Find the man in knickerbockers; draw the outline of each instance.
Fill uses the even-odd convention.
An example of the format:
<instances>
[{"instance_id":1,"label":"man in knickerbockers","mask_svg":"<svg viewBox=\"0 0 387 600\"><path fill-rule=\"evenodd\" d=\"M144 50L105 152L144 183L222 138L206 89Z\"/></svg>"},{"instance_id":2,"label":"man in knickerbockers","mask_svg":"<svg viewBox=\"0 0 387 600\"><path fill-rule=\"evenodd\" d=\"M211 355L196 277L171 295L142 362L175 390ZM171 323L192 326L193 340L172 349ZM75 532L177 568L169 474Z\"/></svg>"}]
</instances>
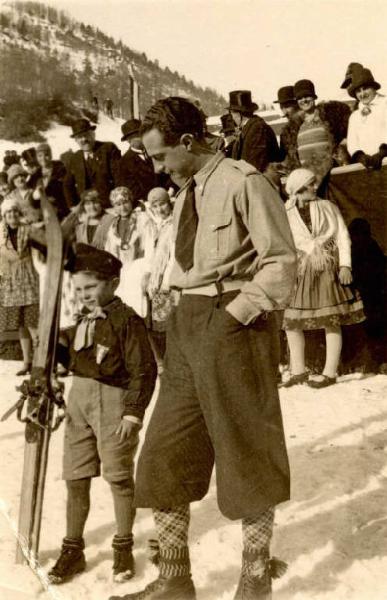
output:
<instances>
[{"instance_id":1,"label":"man in knickerbockers","mask_svg":"<svg viewBox=\"0 0 387 600\"><path fill-rule=\"evenodd\" d=\"M276 379L278 360L278 333L275 312L285 306L293 287L296 264L296 254L282 201L270 183L247 162L227 159L221 151L214 155L205 139L199 110L184 98L170 97L159 101L147 112L142 127L142 139L148 155L153 159L156 172L166 171L181 188L177 196L174 213L175 262L170 279L171 286L179 291L180 300L169 321L165 365L159 397L148 428L137 471L135 506L152 507L159 541L159 577L142 592L126 595L124 599L151 600L194 600L196 596L191 574L188 540L190 503L201 499L207 494L213 467L216 462L218 504L225 517L242 522L243 546L242 571L235 599L268 600L271 596L271 578L277 566L269 557L275 505L289 499L289 470Z\"/></svg>"}]
</instances>

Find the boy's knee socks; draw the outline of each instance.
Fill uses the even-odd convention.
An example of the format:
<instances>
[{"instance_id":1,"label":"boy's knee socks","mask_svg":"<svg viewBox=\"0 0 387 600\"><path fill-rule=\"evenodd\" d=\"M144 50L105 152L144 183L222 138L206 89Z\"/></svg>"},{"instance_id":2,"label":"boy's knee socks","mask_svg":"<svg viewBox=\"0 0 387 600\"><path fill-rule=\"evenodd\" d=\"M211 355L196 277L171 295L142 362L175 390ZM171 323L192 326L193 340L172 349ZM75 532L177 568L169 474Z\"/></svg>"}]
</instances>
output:
<instances>
[{"instance_id":1,"label":"boy's knee socks","mask_svg":"<svg viewBox=\"0 0 387 600\"><path fill-rule=\"evenodd\" d=\"M66 514L67 520L67 528L66 537L72 539L79 539L83 538L83 534L90 507L90 492L91 478L85 478L83 479L66 481L67 489L67 510Z\"/></svg>"},{"instance_id":2,"label":"boy's knee socks","mask_svg":"<svg viewBox=\"0 0 387 600\"><path fill-rule=\"evenodd\" d=\"M117 530L117 537L124 538L131 535L135 514L135 510L133 507L133 498L134 488L132 480L127 479L119 482L110 482L110 485L113 497L115 515Z\"/></svg>"}]
</instances>

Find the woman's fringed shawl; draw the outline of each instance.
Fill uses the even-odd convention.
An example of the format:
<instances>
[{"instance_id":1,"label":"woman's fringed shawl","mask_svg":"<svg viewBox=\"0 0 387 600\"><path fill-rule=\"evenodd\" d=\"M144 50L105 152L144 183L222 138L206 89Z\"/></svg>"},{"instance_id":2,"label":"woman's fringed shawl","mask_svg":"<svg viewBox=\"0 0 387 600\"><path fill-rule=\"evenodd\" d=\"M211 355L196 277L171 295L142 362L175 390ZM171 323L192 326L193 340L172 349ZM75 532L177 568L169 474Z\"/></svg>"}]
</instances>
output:
<instances>
[{"instance_id":1,"label":"woman's fringed shawl","mask_svg":"<svg viewBox=\"0 0 387 600\"><path fill-rule=\"evenodd\" d=\"M348 232L341 214L337 206L327 200L318 199L310 202L312 230L311 232L302 219L298 210L295 199L291 199L285 205L291 230L299 257L299 273L303 274L308 266L316 274L327 269L335 269L339 266L346 266L351 267L351 244Z\"/></svg>"}]
</instances>

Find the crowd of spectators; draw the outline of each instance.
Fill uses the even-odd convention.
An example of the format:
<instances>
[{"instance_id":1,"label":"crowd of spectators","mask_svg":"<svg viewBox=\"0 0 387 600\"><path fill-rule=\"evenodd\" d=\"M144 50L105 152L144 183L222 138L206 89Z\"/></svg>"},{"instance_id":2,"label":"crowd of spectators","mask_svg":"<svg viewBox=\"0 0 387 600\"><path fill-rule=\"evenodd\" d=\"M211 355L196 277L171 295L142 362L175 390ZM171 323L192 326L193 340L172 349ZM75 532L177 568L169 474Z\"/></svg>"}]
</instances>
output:
<instances>
[{"instance_id":1,"label":"crowd of spectators","mask_svg":"<svg viewBox=\"0 0 387 600\"><path fill-rule=\"evenodd\" d=\"M283 322L290 348L291 375L286 385L302 382L305 377L303 329L326 329L327 357L321 386L335 382L341 347L340 325L367 320L366 328L382 335L385 314L384 281L385 262L366 221L358 219L347 228L337 208L328 201L328 183L332 167L358 163L371 170L380 170L387 151L387 99L379 92L380 86L369 69L352 62L348 67L342 87L346 89L353 104L336 101L318 102L314 83L306 78L280 88L276 101L287 120L278 139L269 124L256 113L258 107L248 90L230 91L227 113L221 116L221 127L217 134L208 132L205 113L199 106L206 141L213 152L221 152L228 158L246 161L267 177L284 200L298 251L300 264L297 290ZM0 175L1 225L0 248L0 333L18 329L24 358L20 375L30 371L39 313L39 290L44 276L43 221L39 198L44 192L55 207L65 238L72 243L85 243L110 252L122 261L123 267L117 295L147 321L153 347L161 370L165 344L165 324L176 300L167 282L174 258L172 215L174 196L181 182L174 181L162 170L158 170L147 156L141 141L139 119L130 119L122 125L122 141L128 142L129 148L122 156L114 142L96 140L94 124L83 118L73 123L71 136L78 143L79 151L62 155L62 160L53 159L50 145L42 143L23 151L20 156L12 149L5 153L3 170ZM70 277L65 276L62 298L62 324L73 322L78 311ZM378 359L369 361L375 370L386 361L379 348ZM364 268L364 248L369 248L370 269ZM342 302L356 315L350 320L347 309L336 310ZM367 285L372 272L372 285Z\"/></svg>"}]
</instances>

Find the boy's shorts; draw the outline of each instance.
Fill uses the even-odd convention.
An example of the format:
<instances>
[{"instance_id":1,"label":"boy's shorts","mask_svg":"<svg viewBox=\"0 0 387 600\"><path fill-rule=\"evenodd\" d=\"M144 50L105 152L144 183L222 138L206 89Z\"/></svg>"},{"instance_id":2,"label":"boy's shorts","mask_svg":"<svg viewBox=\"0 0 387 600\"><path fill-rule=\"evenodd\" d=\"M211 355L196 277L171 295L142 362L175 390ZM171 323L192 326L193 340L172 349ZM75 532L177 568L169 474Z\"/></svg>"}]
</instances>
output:
<instances>
[{"instance_id":1,"label":"boy's shorts","mask_svg":"<svg viewBox=\"0 0 387 600\"><path fill-rule=\"evenodd\" d=\"M121 422L124 409L124 398L126 391L120 388L110 386L91 379L74 376L68 399L65 430L63 469L63 479L70 480L99 476L101 471L100 466L102 462L103 476L108 482L116 482L133 478L135 452L138 446L138 432L122 442L119 435L115 433Z\"/></svg>"}]
</instances>

